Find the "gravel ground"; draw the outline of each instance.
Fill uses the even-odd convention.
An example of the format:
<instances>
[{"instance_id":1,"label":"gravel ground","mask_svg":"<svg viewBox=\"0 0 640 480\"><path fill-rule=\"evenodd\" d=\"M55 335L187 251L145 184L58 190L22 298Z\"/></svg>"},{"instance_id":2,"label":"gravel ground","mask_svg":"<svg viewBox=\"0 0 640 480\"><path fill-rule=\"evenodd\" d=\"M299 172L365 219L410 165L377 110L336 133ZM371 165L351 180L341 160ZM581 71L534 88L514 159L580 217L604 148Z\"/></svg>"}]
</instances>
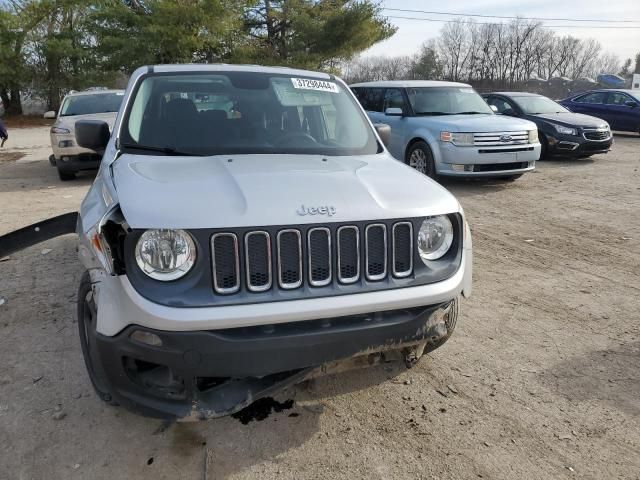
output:
<instances>
[{"instance_id":1,"label":"gravel ground","mask_svg":"<svg viewBox=\"0 0 640 480\"><path fill-rule=\"evenodd\" d=\"M94 479L111 478L196 479L302 478L451 479L487 478L494 479L640 479L640 138L636 135L617 135L613 152L590 159L540 162L536 171L515 182L445 182L464 206L474 234L474 296L462 303L458 329L451 340L412 369L388 365L318 379L283 393L277 400L294 399L293 407L245 425L233 418L190 424L169 425L102 404L94 395L83 366L74 317L76 289L82 270L76 258L73 236L61 237L16 254L0 265L0 479ZM14 130L8 147L26 154L20 159L0 155L0 234L53 215L76 210L91 181L90 175L63 184L47 162L47 128Z\"/></svg>"}]
</instances>

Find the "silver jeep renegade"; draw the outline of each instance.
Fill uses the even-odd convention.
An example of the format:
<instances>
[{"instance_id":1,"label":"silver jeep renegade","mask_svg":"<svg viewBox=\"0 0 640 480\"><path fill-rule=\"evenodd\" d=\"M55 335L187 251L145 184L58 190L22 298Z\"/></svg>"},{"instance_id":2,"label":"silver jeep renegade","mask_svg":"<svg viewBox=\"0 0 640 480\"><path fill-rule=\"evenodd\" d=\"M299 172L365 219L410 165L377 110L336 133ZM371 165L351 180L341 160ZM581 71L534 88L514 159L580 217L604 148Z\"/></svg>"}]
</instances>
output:
<instances>
[{"instance_id":1,"label":"silver jeep renegade","mask_svg":"<svg viewBox=\"0 0 640 480\"><path fill-rule=\"evenodd\" d=\"M383 143L390 133L387 125L373 125L345 83L329 74L282 68L221 65L177 65L140 68L132 75L112 132L106 122L95 120L76 121L76 139L79 146L104 152L99 172L78 212L50 219L0 238L0 256L57 235L77 232L80 262L87 268L78 291L78 326L84 358L93 385L102 399L151 416L174 419L203 419L234 413L257 399L327 370L327 365L370 364L397 356L410 366L424 353L444 344L456 325L459 294L471 294L471 236L459 201L434 181L393 159Z\"/></svg>"}]
</instances>

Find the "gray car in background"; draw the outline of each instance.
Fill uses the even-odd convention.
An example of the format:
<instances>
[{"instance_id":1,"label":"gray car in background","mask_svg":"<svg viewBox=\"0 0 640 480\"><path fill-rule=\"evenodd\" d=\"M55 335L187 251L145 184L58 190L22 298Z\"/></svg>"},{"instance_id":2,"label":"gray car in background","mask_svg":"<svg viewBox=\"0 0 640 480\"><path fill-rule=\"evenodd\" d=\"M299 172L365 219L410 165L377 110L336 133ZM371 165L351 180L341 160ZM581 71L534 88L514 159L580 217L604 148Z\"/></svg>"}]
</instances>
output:
<instances>
[{"instance_id":1,"label":"gray car in background","mask_svg":"<svg viewBox=\"0 0 640 480\"><path fill-rule=\"evenodd\" d=\"M75 123L79 120L97 120L106 122L112 128L124 96L124 90L89 90L85 91L69 93L62 101L59 112L51 111L45 113L44 118L56 118L56 121L52 127L50 133L51 142L53 153L49 158L51 165L57 167L60 179L64 181L74 179L78 171L85 170L90 170L99 168L102 155L93 150L80 147L75 140Z\"/></svg>"},{"instance_id":2,"label":"gray car in background","mask_svg":"<svg viewBox=\"0 0 640 480\"><path fill-rule=\"evenodd\" d=\"M516 179L526 172L533 170L541 154L536 125L531 121L497 115L469 84L435 81L382 81L354 84L351 88L373 122L391 125L391 136L388 148L393 156L432 178L438 175L455 176L498 176L507 179Z\"/></svg>"}]
</instances>

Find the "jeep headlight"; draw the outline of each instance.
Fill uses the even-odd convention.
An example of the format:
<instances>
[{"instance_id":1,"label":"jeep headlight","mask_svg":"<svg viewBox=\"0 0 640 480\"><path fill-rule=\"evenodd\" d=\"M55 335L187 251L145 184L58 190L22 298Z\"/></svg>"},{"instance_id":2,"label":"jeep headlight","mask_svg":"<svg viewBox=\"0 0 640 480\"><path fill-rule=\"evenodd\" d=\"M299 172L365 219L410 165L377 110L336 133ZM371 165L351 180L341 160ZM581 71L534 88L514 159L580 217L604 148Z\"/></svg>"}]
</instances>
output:
<instances>
[{"instance_id":1,"label":"jeep headlight","mask_svg":"<svg viewBox=\"0 0 640 480\"><path fill-rule=\"evenodd\" d=\"M529 130L528 133L528 143L536 143L539 141L538 130L536 129L532 130Z\"/></svg>"},{"instance_id":2,"label":"jeep headlight","mask_svg":"<svg viewBox=\"0 0 640 480\"><path fill-rule=\"evenodd\" d=\"M552 123L551 124L555 129L558 133L568 135L573 135L573 136L577 135L576 129Z\"/></svg>"},{"instance_id":3,"label":"jeep headlight","mask_svg":"<svg viewBox=\"0 0 640 480\"><path fill-rule=\"evenodd\" d=\"M54 134L70 134L70 130L66 128L58 127L52 127L50 131Z\"/></svg>"},{"instance_id":4,"label":"jeep headlight","mask_svg":"<svg viewBox=\"0 0 640 480\"><path fill-rule=\"evenodd\" d=\"M453 242L453 227L451 222L447 216L441 215L442 216L427 217L423 222L418 233L418 251L420 256L425 263L429 261L436 260L444 256L449 250Z\"/></svg>"},{"instance_id":5,"label":"jeep headlight","mask_svg":"<svg viewBox=\"0 0 640 480\"><path fill-rule=\"evenodd\" d=\"M194 242L190 235L182 230L159 229L155 230L148 230L142 234L137 243L135 251L136 262L141 270L151 278L162 281L169 281L178 279L186 275L193 266L196 258L196 250Z\"/></svg>"}]
</instances>

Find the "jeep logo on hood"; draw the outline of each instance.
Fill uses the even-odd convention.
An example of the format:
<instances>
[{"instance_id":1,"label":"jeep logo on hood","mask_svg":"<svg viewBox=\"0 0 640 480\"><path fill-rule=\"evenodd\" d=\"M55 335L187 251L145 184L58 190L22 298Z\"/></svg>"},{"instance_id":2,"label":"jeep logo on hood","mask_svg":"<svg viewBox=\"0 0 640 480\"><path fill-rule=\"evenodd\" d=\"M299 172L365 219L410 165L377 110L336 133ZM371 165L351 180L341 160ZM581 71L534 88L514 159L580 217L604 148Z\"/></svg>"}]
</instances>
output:
<instances>
[{"instance_id":1,"label":"jeep logo on hood","mask_svg":"<svg viewBox=\"0 0 640 480\"><path fill-rule=\"evenodd\" d=\"M330 206L306 207L302 205L296 212L299 216L314 215L325 215L331 217L337 213L336 207Z\"/></svg>"}]
</instances>

